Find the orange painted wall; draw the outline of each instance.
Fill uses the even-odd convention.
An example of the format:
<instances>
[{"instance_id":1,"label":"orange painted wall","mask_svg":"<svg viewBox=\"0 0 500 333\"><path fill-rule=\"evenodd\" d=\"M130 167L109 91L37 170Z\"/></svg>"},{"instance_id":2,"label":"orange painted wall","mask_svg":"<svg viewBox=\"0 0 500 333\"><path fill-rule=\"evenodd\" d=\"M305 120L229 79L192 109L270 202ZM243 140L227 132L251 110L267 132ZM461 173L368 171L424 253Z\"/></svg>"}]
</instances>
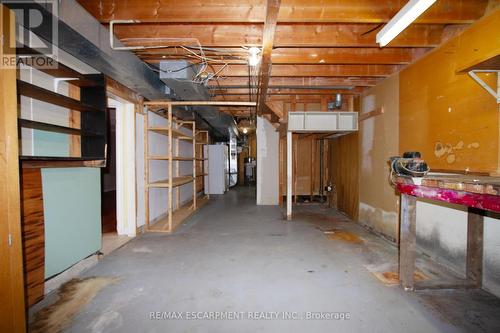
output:
<instances>
[{"instance_id":1,"label":"orange painted wall","mask_svg":"<svg viewBox=\"0 0 500 333\"><path fill-rule=\"evenodd\" d=\"M458 36L450 40L400 73L400 152L417 150L422 152L424 158L433 170L453 170L494 173L498 171L499 165L499 107L494 98L466 74L456 74L461 69L500 53L500 8L474 24ZM492 74L484 78L493 86L496 82L496 74Z\"/></svg>"}]
</instances>

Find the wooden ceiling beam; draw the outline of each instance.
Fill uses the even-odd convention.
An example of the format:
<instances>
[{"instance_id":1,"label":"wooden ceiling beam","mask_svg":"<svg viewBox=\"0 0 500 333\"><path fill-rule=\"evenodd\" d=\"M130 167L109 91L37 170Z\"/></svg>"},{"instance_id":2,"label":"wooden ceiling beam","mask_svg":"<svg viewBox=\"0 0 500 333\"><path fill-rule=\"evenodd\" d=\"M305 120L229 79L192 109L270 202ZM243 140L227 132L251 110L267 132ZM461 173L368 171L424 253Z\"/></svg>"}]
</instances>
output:
<instances>
[{"instance_id":1,"label":"wooden ceiling beam","mask_svg":"<svg viewBox=\"0 0 500 333\"><path fill-rule=\"evenodd\" d=\"M265 0L228 1L214 0L185 0L181 1L167 0L128 0L122 5L115 0L78 0L81 5L95 17L102 22L108 22L113 19L134 19L148 22L264 22L266 6ZM282 8L278 16L278 22L349 23L353 22L382 23L386 22L396 14L404 5L407 1L397 0L376 1L370 0L338 0L334 1L314 0L283 0ZM470 23L482 16L489 0L440 0L421 16L415 23L451 24L456 23Z\"/></svg>"},{"instance_id":2,"label":"wooden ceiling beam","mask_svg":"<svg viewBox=\"0 0 500 333\"><path fill-rule=\"evenodd\" d=\"M264 110L269 80L272 70L272 65L271 56L274 42L278 16L281 0L267 0L266 15L262 40L261 57L259 68L257 102L257 114L262 114Z\"/></svg>"},{"instance_id":3,"label":"wooden ceiling beam","mask_svg":"<svg viewBox=\"0 0 500 333\"><path fill-rule=\"evenodd\" d=\"M115 35L127 46L147 45L156 46L161 45L170 46L181 45L196 46L192 41L188 40L184 43L179 43L178 38L197 38L202 46L207 47L237 48L243 46L262 46L263 24L237 24L233 25L223 24L170 24L166 25L158 24L141 24L139 25L119 25L115 27ZM318 25L304 24L279 24L276 28L273 48L285 48L296 47L301 48L316 47L360 47L365 48L369 47L378 48L375 38L376 34L381 27L376 24L322 24ZM443 35L446 31L444 25L411 25L390 43L386 48L395 47L435 47L441 43ZM178 40L170 43L168 38Z\"/></svg>"},{"instance_id":4,"label":"wooden ceiling beam","mask_svg":"<svg viewBox=\"0 0 500 333\"><path fill-rule=\"evenodd\" d=\"M274 76L270 78L269 87L278 86L305 86L309 87L320 86L374 86L380 82L381 78L364 77L360 78L340 77L308 77L304 76L290 77L284 77ZM227 77L219 80L219 84L214 80L210 81L208 85L215 87L230 87L234 86L239 87L244 86L248 86L248 77Z\"/></svg>"},{"instance_id":5,"label":"wooden ceiling beam","mask_svg":"<svg viewBox=\"0 0 500 333\"><path fill-rule=\"evenodd\" d=\"M416 58L430 50L427 48L316 48L313 47L309 48L274 48L272 54L271 59L273 64L409 64ZM137 53L140 58L151 63L158 63L163 60L174 59L183 59L189 55L172 49L160 50L149 49ZM232 48L224 52L213 52L205 51L205 56L220 59L230 64L247 64L246 51L240 48Z\"/></svg>"},{"instance_id":6,"label":"wooden ceiling beam","mask_svg":"<svg viewBox=\"0 0 500 333\"><path fill-rule=\"evenodd\" d=\"M359 88L347 89L292 89L282 88L276 89L270 88L266 91L268 95L327 95L332 96L338 93L346 95L358 95L363 92L364 88L358 87ZM212 96L223 95L227 97L237 95L249 95L248 89L241 88L243 89L233 89L229 90L225 89L218 89L211 91Z\"/></svg>"},{"instance_id":7,"label":"wooden ceiling beam","mask_svg":"<svg viewBox=\"0 0 500 333\"><path fill-rule=\"evenodd\" d=\"M400 65L273 65L271 72L271 76L288 77L302 76L325 77L386 77L397 71L401 68ZM221 76L232 77L230 76L248 77L248 66L244 65L231 65L220 72ZM221 65L214 65L214 70L217 71L221 68Z\"/></svg>"}]
</instances>

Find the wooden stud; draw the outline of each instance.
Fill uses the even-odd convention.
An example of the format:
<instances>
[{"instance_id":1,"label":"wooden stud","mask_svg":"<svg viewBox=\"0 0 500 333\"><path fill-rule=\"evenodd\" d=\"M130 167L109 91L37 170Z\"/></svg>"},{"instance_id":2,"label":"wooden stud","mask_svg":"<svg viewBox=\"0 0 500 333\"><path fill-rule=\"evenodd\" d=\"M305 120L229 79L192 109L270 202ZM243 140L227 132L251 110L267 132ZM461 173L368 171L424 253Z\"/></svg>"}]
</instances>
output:
<instances>
[{"instance_id":1,"label":"wooden stud","mask_svg":"<svg viewBox=\"0 0 500 333\"><path fill-rule=\"evenodd\" d=\"M180 187L177 187L175 191L176 193L176 202L175 206L177 210L180 208ZM180 176L180 167L180 162L177 158L175 161L175 176L176 178ZM179 151L179 139L175 139L175 155L176 157L180 156ZM181 126L177 123L175 123L175 129L178 131Z\"/></svg>"},{"instance_id":2,"label":"wooden stud","mask_svg":"<svg viewBox=\"0 0 500 333\"><path fill-rule=\"evenodd\" d=\"M144 185L145 219L145 231L149 231L148 230L150 226L149 201L149 158L148 159L149 151L149 147L148 143L149 135L149 127L148 122L149 115L149 111L146 107L146 112L145 112L143 124L144 124L143 134L144 138Z\"/></svg>"},{"instance_id":3,"label":"wooden stud","mask_svg":"<svg viewBox=\"0 0 500 333\"><path fill-rule=\"evenodd\" d=\"M193 156L193 210L197 210L197 186L196 188L197 183L196 162L197 162L196 157L196 125L194 121L192 123L192 132L193 138L192 142Z\"/></svg>"},{"instance_id":4,"label":"wooden stud","mask_svg":"<svg viewBox=\"0 0 500 333\"><path fill-rule=\"evenodd\" d=\"M173 147L172 138L173 138L172 133L173 120L172 115L172 106L170 103L168 106L168 158L169 156L168 163L168 181L169 185L168 190L168 231L171 232L172 230L172 216L173 212L172 205L173 207L172 201L173 202L172 198L173 190L173 162L172 158L173 156L172 151Z\"/></svg>"},{"instance_id":5,"label":"wooden stud","mask_svg":"<svg viewBox=\"0 0 500 333\"><path fill-rule=\"evenodd\" d=\"M19 173L19 155L17 113L16 76L16 68L2 68L0 78L0 171L1 175L0 182L0 195L2 202L2 209L0 209L0 254L0 281L1 285L0 292L0 332L26 332L24 293L23 260L22 252L21 231ZM4 37L0 50L0 57L8 62L16 60L16 55L4 53L7 45L6 41L15 41L15 14L0 3L0 34Z\"/></svg>"},{"instance_id":6,"label":"wooden stud","mask_svg":"<svg viewBox=\"0 0 500 333\"><path fill-rule=\"evenodd\" d=\"M483 233L484 217L481 211L477 209L469 208L468 211L467 238L467 247L466 270L466 278L469 283L476 288L482 288L482 276L483 254Z\"/></svg>"},{"instance_id":7,"label":"wooden stud","mask_svg":"<svg viewBox=\"0 0 500 333\"><path fill-rule=\"evenodd\" d=\"M403 288L408 291L414 290L414 277L416 254L415 250L416 246L416 197L404 194L401 194L401 223L399 251L399 270L400 282Z\"/></svg>"},{"instance_id":8,"label":"wooden stud","mask_svg":"<svg viewBox=\"0 0 500 333\"><path fill-rule=\"evenodd\" d=\"M81 135L70 135L70 157L81 157ZM69 128L81 129L81 112L74 110L70 110L69 115ZM80 87L74 85L68 82L68 96L77 100L80 100Z\"/></svg>"},{"instance_id":9,"label":"wooden stud","mask_svg":"<svg viewBox=\"0 0 500 333\"><path fill-rule=\"evenodd\" d=\"M287 136L287 220L291 220L292 218L292 182L293 176L292 165L293 161L292 159L293 155L292 150L292 132L287 131Z\"/></svg>"}]
</instances>

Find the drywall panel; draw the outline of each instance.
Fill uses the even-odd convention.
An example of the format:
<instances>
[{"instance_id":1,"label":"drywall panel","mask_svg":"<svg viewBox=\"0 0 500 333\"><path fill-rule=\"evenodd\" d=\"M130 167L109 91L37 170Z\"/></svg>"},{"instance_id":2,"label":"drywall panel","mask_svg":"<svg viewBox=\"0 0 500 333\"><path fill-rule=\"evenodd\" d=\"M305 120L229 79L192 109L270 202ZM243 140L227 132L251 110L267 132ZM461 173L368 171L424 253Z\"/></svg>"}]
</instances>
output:
<instances>
[{"instance_id":1,"label":"drywall panel","mask_svg":"<svg viewBox=\"0 0 500 333\"><path fill-rule=\"evenodd\" d=\"M258 117L256 134L257 138L257 205L279 205L279 134L268 120L262 117Z\"/></svg>"},{"instance_id":2,"label":"drywall panel","mask_svg":"<svg viewBox=\"0 0 500 333\"><path fill-rule=\"evenodd\" d=\"M400 152L417 150L421 152L433 170L453 170L494 173L498 171L499 149L499 107L492 96L466 74L457 74L463 65L477 61L493 53L500 54L500 10L496 10L490 15L477 22L462 33L400 72ZM491 74L487 80L493 83L494 78Z\"/></svg>"},{"instance_id":3,"label":"drywall panel","mask_svg":"<svg viewBox=\"0 0 500 333\"><path fill-rule=\"evenodd\" d=\"M100 183L100 168L59 168L55 169L42 169L43 202L45 218L45 279L63 271L82 259L98 251L101 247L101 206Z\"/></svg>"},{"instance_id":4,"label":"drywall panel","mask_svg":"<svg viewBox=\"0 0 500 333\"><path fill-rule=\"evenodd\" d=\"M390 157L398 155L399 151L399 74L395 74L365 92L361 99L361 116L379 108L383 108L384 113L359 121L360 154L359 211L359 222L392 240L396 242L398 235L399 209L398 204L399 198L389 180L390 168L388 161Z\"/></svg>"},{"instance_id":5,"label":"drywall panel","mask_svg":"<svg viewBox=\"0 0 500 333\"><path fill-rule=\"evenodd\" d=\"M483 264L483 287L490 292L499 297L500 297L500 255L499 257L500 249L500 214L491 214L485 217L484 222L484 241Z\"/></svg>"},{"instance_id":6,"label":"drywall panel","mask_svg":"<svg viewBox=\"0 0 500 333\"><path fill-rule=\"evenodd\" d=\"M466 208L458 205L454 205L419 199L417 202L417 244L420 250L437 262L445 265L460 274L465 274L466 252L467 220L467 212ZM484 218L484 242L483 265L483 288L500 297L500 260L498 255L500 250L500 215L496 214L490 214Z\"/></svg>"}]
</instances>

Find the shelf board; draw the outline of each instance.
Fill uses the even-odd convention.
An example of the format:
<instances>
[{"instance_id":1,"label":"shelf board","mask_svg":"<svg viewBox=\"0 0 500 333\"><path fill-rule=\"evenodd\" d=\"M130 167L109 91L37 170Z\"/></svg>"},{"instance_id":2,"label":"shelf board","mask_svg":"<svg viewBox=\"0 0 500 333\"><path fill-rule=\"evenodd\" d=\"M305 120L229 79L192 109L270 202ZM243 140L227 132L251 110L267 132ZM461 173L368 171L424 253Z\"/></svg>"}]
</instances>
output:
<instances>
[{"instance_id":1,"label":"shelf board","mask_svg":"<svg viewBox=\"0 0 500 333\"><path fill-rule=\"evenodd\" d=\"M203 173L201 174L197 174L197 176L195 177L208 176L208 174L207 173Z\"/></svg>"},{"instance_id":2,"label":"shelf board","mask_svg":"<svg viewBox=\"0 0 500 333\"><path fill-rule=\"evenodd\" d=\"M206 161L209 159L207 158L196 158L197 161Z\"/></svg>"},{"instance_id":3,"label":"shelf board","mask_svg":"<svg viewBox=\"0 0 500 333\"><path fill-rule=\"evenodd\" d=\"M28 128L46 131L59 133L72 135L89 136L102 136L104 135L86 131L84 132L78 128L73 128L52 124L46 123L25 119L18 119L18 123L20 127Z\"/></svg>"},{"instance_id":4,"label":"shelf board","mask_svg":"<svg viewBox=\"0 0 500 333\"><path fill-rule=\"evenodd\" d=\"M169 233L172 232L187 219L194 213L209 202L209 199L206 197L197 198L197 210L193 209L193 200L187 203L178 209L174 210L172 216L172 230L168 230L168 217L166 216L156 221L156 223L150 224L146 231L151 232Z\"/></svg>"},{"instance_id":5,"label":"shelf board","mask_svg":"<svg viewBox=\"0 0 500 333\"><path fill-rule=\"evenodd\" d=\"M103 112L103 111L88 105L84 104L77 100L48 90L26 82L21 80L17 80L17 85L18 93L21 95L32 98L52 104L56 105L73 110L76 110L82 112Z\"/></svg>"},{"instance_id":6,"label":"shelf board","mask_svg":"<svg viewBox=\"0 0 500 333\"><path fill-rule=\"evenodd\" d=\"M195 159L192 157L186 157L178 156L174 156L173 155L172 160L177 161L192 161ZM151 160L167 160L169 159L168 156L164 156L157 155L153 156L148 156L148 159Z\"/></svg>"},{"instance_id":7,"label":"shelf board","mask_svg":"<svg viewBox=\"0 0 500 333\"><path fill-rule=\"evenodd\" d=\"M490 58L458 71L458 73L466 73L473 70L494 70L499 71L500 69L500 55L497 55Z\"/></svg>"},{"instance_id":8,"label":"shelf board","mask_svg":"<svg viewBox=\"0 0 500 333\"><path fill-rule=\"evenodd\" d=\"M81 157L65 157L43 156L34 156L21 155L19 158L22 164L22 167L29 168L52 168L75 167L106 167L106 160L101 157L89 157L85 158Z\"/></svg>"},{"instance_id":9,"label":"shelf board","mask_svg":"<svg viewBox=\"0 0 500 333\"><path fill-rule=\"evenodd\" d=\"M173 129L172 130L172 137L175 138L182 140L186 140L190 141L193 140L193 137L185 134L177 130ZM164 135L168 136L169 132L169 128L167 127L149 127L148 130Z\"/></svg>"},{"instance_id":10,"label":"shelf board","mask_svg":"<svg viewBox=\"0 0 500 333\"><path fill-rule=\"evenodd\" d=\"M21 127L34 129L53 132L66 134L77 135L81 135L81 129L73 128L62 126L51 124L35 121L24 119L18 119L19 126Z\"/></svg>"},{"instance_id":11,"label":"shelf board","mask_svg":"<svg viewBox=\"0 0 500 333\"><path fill-rule=\"evenodd\" d=\"M52 62L58 64L52 67L46 67L42 66L36 69L56 78L65 78L63 79L71 78L71 80L67 80L67 82L79 87L90 87L99 86L99 84L85 75L65 65L53 58L47 56L34 49L27 47L25 44L23 47L18 49L18 55L27 55L32 59L37 59L41 58L46 59L46 63Z\"/></svg>"},{"instance_id":12,"label":"shelf board","mask_svg":"<svg viewBox=\"0 0 500 333\"><path fill-rule=\"evenodd\" d=\"M176 177L172 178L172 186L175 187L179 186L193 182L194 178L191 174L190 176L184 176ZM165 180L162 180L150 183L147 185L151 188L168 188L170 187L168 179L163 179Z\"/></svg>"}]
</instances>

